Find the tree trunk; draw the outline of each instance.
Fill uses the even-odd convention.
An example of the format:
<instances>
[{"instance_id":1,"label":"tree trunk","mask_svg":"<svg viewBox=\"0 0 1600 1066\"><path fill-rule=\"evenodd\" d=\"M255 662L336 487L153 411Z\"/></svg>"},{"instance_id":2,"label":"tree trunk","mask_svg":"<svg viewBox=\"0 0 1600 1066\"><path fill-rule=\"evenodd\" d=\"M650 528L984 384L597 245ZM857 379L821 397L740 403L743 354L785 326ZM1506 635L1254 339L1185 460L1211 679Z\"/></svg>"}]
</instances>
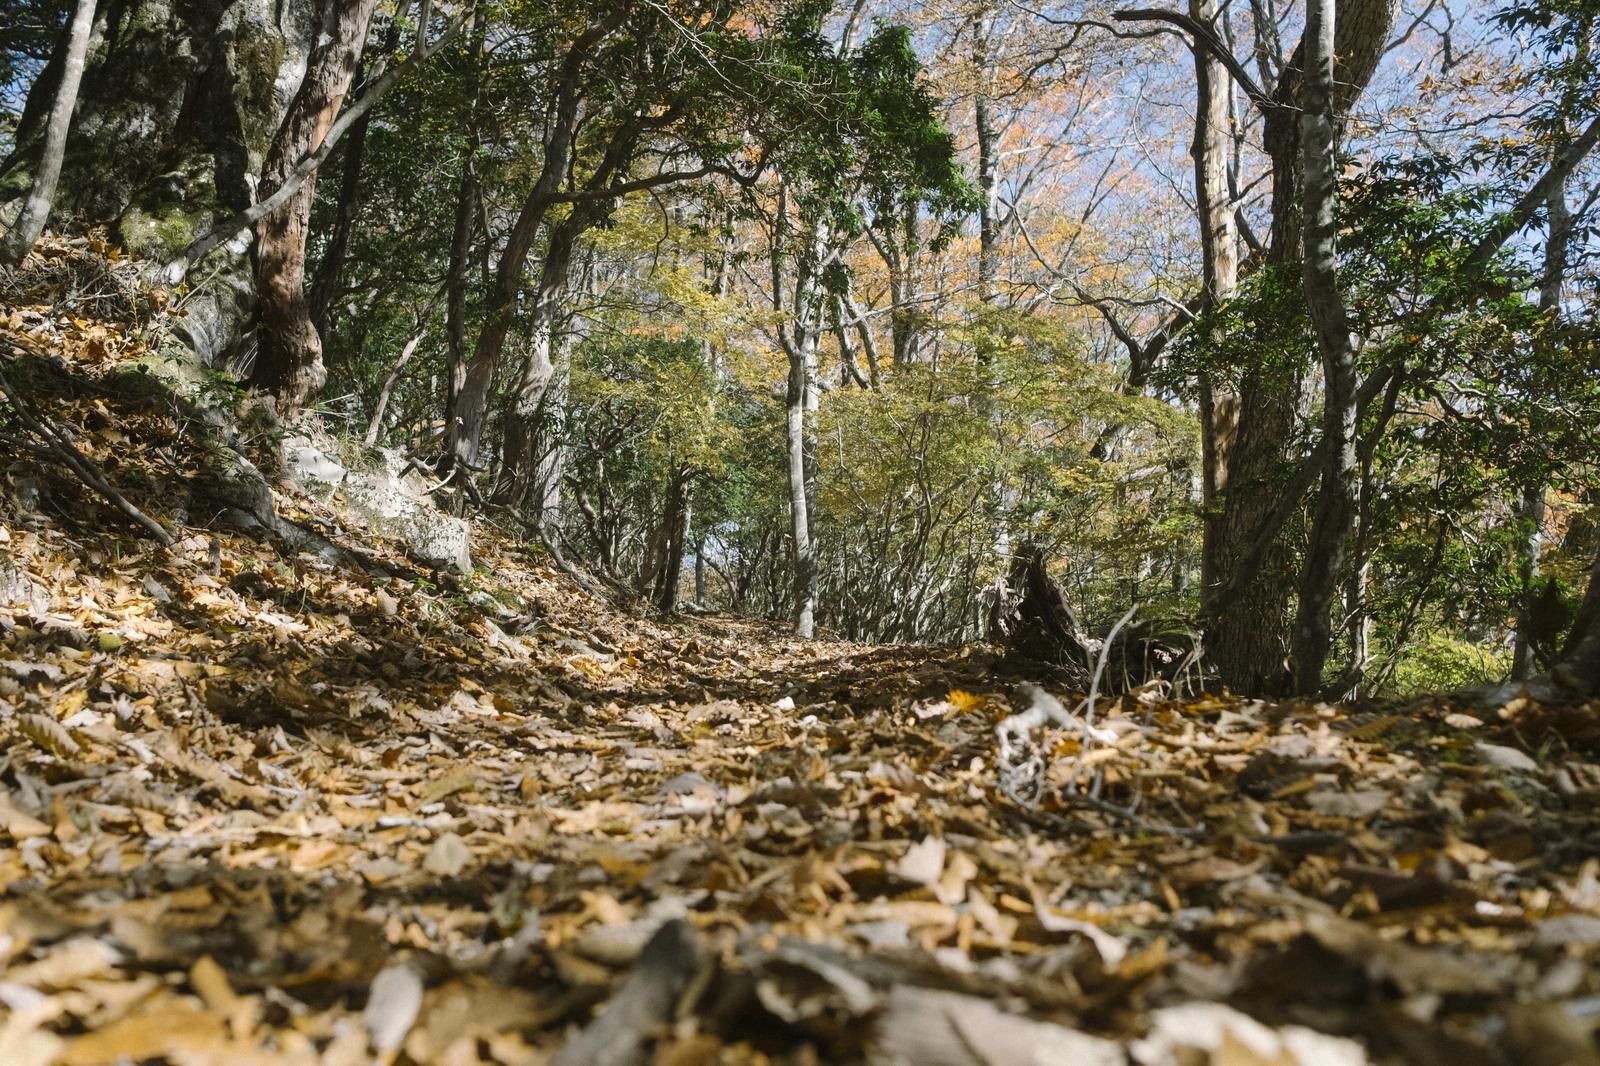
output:
<instances>
[{"instance_id":1,"label":"tree trunk","mask_svg":"<svg viewBox=\"0 0 1600 1066\"><path fill-rule=\"evenodd\" d=\"M1305 301L1316 332L1323 367L1324 397L1322 425L1324 460L1319 496L1301 577L1294 641L1296 688L1301 696L1318 694L1332 641L1332 609L1343 580L1359 487L1356 432L1358 375L1346 307L1338 278L1336 209L1338 201L1334 101L1334 34L1337 0L1309 0L1304 44L1306 77L1301 121L1304 185L1304 248L1302 276Z\"/></svg>"},{"instance_id":2,"label":"tree trunk","mask_svg":"<svg viewBox=\"0 0 1600 1066\"><path fill-rule=\"evenodd\" d=\"M442 288L429 302L418 316L415 328L403 346L378 392L363 440L370 446L376 443L381 433L385 415L394 390L411 360L427 333L428 326L443 294Z\"/></svg>"},{"instance_id":3,"label":"tree trunk","mask_svg":"<svg viewBox=\"0 0 1600 1066\"><path fill-rule=\"evenodd\" d=\"M550 395L552 383L558 381L557 364L563 342L561 318L579 238L592 224L592 215L581 208L553 227L529 310L529 348L507 420L503 452L503 471L496 497L522 509L540 508L529 516L541 521L545 500L539 499L540 469L549 457L545 445L555 439L552 448L559 448L559 409L565 398ZM544 485L559 494L559 475Z\"/></svg>"},{"instance_id":4,"label":"tree trunk","mask_svg":"<svg viewBox=\"0 0 1600 1066\"><path fill-rule=\"evenodd\" d=\"M655 606L664 613L672 613L676 608L690 514L690 473L688 468L674 463L669 476L663 519L664 533L664 550L654 596Z\"/></svg>"},{"instance_id":5,"label":"tree trunk","mask_svg":"<svg viewBox=\"0 0 1600 1066\"><path fill-rule=\"evenodd\" d=\"M1231 131L1231 79L1221 61L1207 49L1195 47L1197 98L1192 154L1195 171L1195 187L1202 248L1202 310L1214 310L1233 297L1237 287L1239 267L1237 226L1230 198L1227 168ZM1238 400L1232 390L1215 385L1210 374L1202 371L1199 382L1202 441L1202 514L1206 532L1202 538L1202 589L1213 589L1221 578L1217 556L1220 514L1217 500L1227 481L1228 459L1237 428ZM1190 0L1190 17L1212 26L1219 15L1220 0Z\"/></svg>"},{"instance_id":6,"label":"tree trunk","mask_svg":"<svg viewBox=\"0 0 1600 1066\"><path fill-rule=\"evenodd\" d=\"M457 194L445 288L446 294L446 347L447 381L446 409L447 417L452 417L457 410L467 369L467 273L475 234L479 192L476 155L470 150L464 162Z\"/></svg>"},{"instance_id":7,"label":"tree trunk","mask_svg":"<svg viewBox=\"0 0 1600 1066\"><path fill-rule=\"evenodd\" d=\"M68 135L84 69L96 5L95 0L78 0L69 28L61 72L47 121L41 155L33 177L32 186L19 214L0 242L0 266L15 266L21 263L43 232L52 210L65 155Z\"/></svg>"},{"instance_id":8,"label":"tree trunk","mask_svg":"<svg viewBox=\"0 0 1600 1066\"><path fill-rule=\"evenodd\" d=\"M471 360L467 364L453 410L446 412L453 426L446 462L475 468L485 426L492 383L516 314L527 260L543 221L568 175L579 117L581 84L590 59L602 41L622 23L626 9L619 9L587 29L569 47L550 106L548 129L539 176L523 203L497 262L493 289ZM576 207L565 223L571 224L580 212ZM544 364L549 365L549 347L544 348ZM540 301L536 295L534 315L538 316ZM541 343L535 333L534 345Z\"/></svg>"},{"instance_id":9,"label":"tree trunk","mask_svg":"<svg viewBox=\"0 0 1600 1066\"><path fill-rule=\"evenodd\" d=\"M974 29L974 62L977 87L974 102L974 123L978 155L978 190L980 197L978 278L979 299L987 307L996 300L999 269L999 130L995 117L991 89L993 78L993 58L990 53L995 17L994 5L985 1L977 14Z\"/></svg>"},{"instance_id":10,"label":"tree trunk","mask_svg":"<svg viewBox=\"0 0 1600 1066\"><path fill-rule=\"evenodd\" d=\"M1552 673L1554 678L1565 687L1585 695L1600 693L1600 552L1590 572L1588 587L1569 640L1562 652L1560 661Z\"/></svg>"},{"instance_id":11,"label":"tree trunk","mask_svg":"<svg viewBox=\"0 0 1600 1066\"><path fill-rule=\"evenodd\" d=\"M369 111L352 129L344 146L343 168L335 214L327 243L310 288L309 311L313 327L320 338L327 335L329 313L338 297L350 241L360 210L360 184L367 133L373 113Z\"/></svg>"},{"instance_id":12,"label":"tree trunk","mask_svg":"<svg viewBox=\"0 0 1600 1066\"><path fill-rule=\"evenodd\" d=\"M694 600L696 608L702 611L706 609L707 582L706 578L707 562L705 553L707 536L703 531L695 543L695 562L693 574L694 580Z\"/></svg>"},{"instance_id":13,"label":"tree trunk","mask_svg":"<svg viewBox=\"0 0 1600 1066\"><path fill-rule=\"evenodd\" d=\"M1514 645L1512 679L1525 680L1532 671L1531 612L1535 594L1535 581L1539 573L1546 486L1543 477L1526 485L1518 508L1519 517L1527 528L1522 557L1519 561L1519 584L1521 595ZM1567 256L1573 225L1573 216L1566 200L1567 182L1564 178L1553 186L1547 197L1547 233L1540 290L1540 309L1551 322L1559 318L1566 274Z\"/></svg>"},{"instance_id":14,"label":"tree trunk","mask_svg":"<svg viewBox=\"0 0 1600 1066\"><path fill-rule=\"evenodd\" d=\"M366 139L376 111L368 109L350 130L344 146L344 165L335 217L328 241L311 287L310 310L312 321L319 336L327 336L329 312L339 295L350 238L354 231L360 208L360 183L364 163ZM391 56L398 48L403 20L397 14L391 21L382 46L382 57ZM485 6L480 5L475 16L476 39L481 47ZM365 81L365 76L358 76L358 83ZM425 34L428 28L424 26L420 31Z\"/></svg>"},{"instance_id":15,"label":"tree trunk","mask_svg":"<svg viewBox=\"0 0 1600 1066\"><path fill-rule=\"evenodd\" d=\"M812 468L815 463L815 369L816 347L813 331L807 331L796 349L790 352L786 399L786 431L788 470L788 489L794 570L793 614L796 635L808 639L814 636L819 584L817 551L810 532Z\"/></svg>"},{"instance_id":16,"label":"tree trunk","mask_svg":"<svg viewBox=\"0 0 1600 1066\"><path fill-rule=\"evenodd\" d=\"M1210 539L1203 549L1218 577L1207 589L1212 598L1222 587L1236 590L1221 610L1207 610L1206 647L1222 679L1235 692L1273 695L1285 691L1293 680L1287 669L1286 617L1295 580L1295 561L1279 530L1269 529L1291 475L1291 454L1302 382L1300 369L1271 373L1247 367L1240 383L1238 427L1221 496L1221 518L1203 529ZM1272 235L1267 257L1268 269L1294 272L1302 260L1301 111L1307 45L1303 40L1272 91L1276 105L1265 113L1264 143L1270 159L1273 180ZM1386 45L1399 0L1346 0L1334 30L1335 82L1331 98L1335 129L1370 79ZM1255 551L1262 536L1273 537L1263 553ZM1249 574L1242 567L1255 558L1261 560Z\"/></svg>"},{"instance_id":17,"label":"tree trunk","mask_svg":"<svg viewBox=\"0 0 1600 1066\"><path fill-rule=\"evenodd\" d=\"M257 226L255 252L258 311L257 350L249 384L272 394L287 410L302 407L326 381L319 335L313 323L305 290L305 259L307 232L315 185L314 173L284 205L263 218ZM303 80L267 156L256 198L262 201L284 183L301 159L316 151L339 112L358 65L376 0L326 0L317 43L311 54Z\"/></svg>"}]
</instances>

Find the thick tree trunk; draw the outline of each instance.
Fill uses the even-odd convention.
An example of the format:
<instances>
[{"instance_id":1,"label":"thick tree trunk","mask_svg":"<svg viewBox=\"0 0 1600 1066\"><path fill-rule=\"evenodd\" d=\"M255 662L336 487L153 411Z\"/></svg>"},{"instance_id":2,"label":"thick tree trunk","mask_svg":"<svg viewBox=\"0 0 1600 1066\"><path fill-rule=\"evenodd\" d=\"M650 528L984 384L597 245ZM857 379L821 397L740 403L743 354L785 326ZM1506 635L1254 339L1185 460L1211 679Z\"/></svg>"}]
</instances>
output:
<instances>
[{"instance_id":1,"label":"thick tree trunk","mask_svg":"<svg viewBox=\"0 0 1600 1066\"><path fill-rule=\"evenodd\" d=\"M1287 690L1293 679L1287 667L1286 619L1296 579L1294 558L1279 531L1271 528L1281 496L1292 477L1290 456L1302 387L1300 369L1273 373L1247 368L1241 379L1236 437L1221 495L1221 519L1204 527L1209 539L1202 554L1211 559L1217 579L1207 588L1210 600L1224 587L1233 590L1225 607L1207 611L1206 648L1224 683L1238 693L1273 694ZM1272 91L1276 105L1265 113L1264 143L1270 159L1273 179L1272 236L1267 258L1268 268L1298 274L1302 253L1300 113L1306 48L1301 44ZM1336 127L1372 76L1393 25L1399 0L1345 0L1335 30L1335 83L1332 100ZM1263 536L1274 538L1263 553L1256 550ZM1244 564L1258 558L1252 573L1243 572Z\"/></svg>"},{"instance_id":2,"label":"thick tree trunk","mask_svg":"<svg viewBox=\"0 0 1600 1066\"><path fill-rule=\"evenodd\" d=\"M590 228L592 215L579 209L552 228L528 316L528 349L521 376L508 413L503 452L503 470L496 498L530 512L529 517L542 522L544 506L558 501L559 474L542 482L553 500L540 499L540 469L550 461L550 449L560 450L560 409L565 396L551 396L551 385L558 381L557 362L561 355L564 304L580 236Z\"/></svg>"},{"instance_id":3,"label":"thick tree trunk","mask_svg":"<svg viewBox=\"0 0 1600 1066\"><path fill-rule=\"evenodd\" d=\"M257 226L255 252L258 311L257 349L249 384L272 394L283 408L301 408L321 387L326 378L320 338L313 323L305 289L305 252L315 181L314 173L283 206L264 217ZM317 150L336 118L353 79L363 49L376 0L325 0L317 44L310 56L304 78L267 156L256 198L262 201L284 184L299 161Z\"/></svg>"},{"instance_id":4,"label":"thick tree trunk","mask_svg":"<svg viewBox=\"0 0 1600 1066\"><path fill-rule=\"evenodd\" d=\"M1324 393L1322 428L1325 459L1315 516L1302 570L1294 642L1296 689L1302 696L1319 693L1333 635L1332 609L1343 581L1359 488L1356 432L1358 375L1346 308L1338 277L1336 208L1338 203L1334 98L1334 51L1336 0L1309 0L1304 45L1306 74L1301 125L1304 183L1304 248L1302 278L1305 301L1316 332L1323 367Z\"/></svg>"},{"instance_id":5,"label":"thick tree trunk","mask_svg":"<svg viewBox=\"0 0 1600 1066\"><path fill-rule=\"evenodd\" d=\"M563 518L564 481L568 462L567 420L571 369L571 338L565 330L559 330L553 342L552 375L541 399L538 413L528 428L525 444L517 451L508 446L507 462L524 486L515 502L540 529L558 529Z\"/></svg>"},{"instance_id":6,"label":"thick tree trunk","mask_svg":"<svg viewBox=\"0 0 1600 1066\"><path fill-rule=\"evenodd\" d=\"M22 262L42 234L51 214L66 151L67 139L85 65L96 6L95 0L78 0L69 28L58 81L47 121L41 155L33 176L32 186L17 217L0 242L0 266L14 266Z\"/></svg>"}]
</instances>

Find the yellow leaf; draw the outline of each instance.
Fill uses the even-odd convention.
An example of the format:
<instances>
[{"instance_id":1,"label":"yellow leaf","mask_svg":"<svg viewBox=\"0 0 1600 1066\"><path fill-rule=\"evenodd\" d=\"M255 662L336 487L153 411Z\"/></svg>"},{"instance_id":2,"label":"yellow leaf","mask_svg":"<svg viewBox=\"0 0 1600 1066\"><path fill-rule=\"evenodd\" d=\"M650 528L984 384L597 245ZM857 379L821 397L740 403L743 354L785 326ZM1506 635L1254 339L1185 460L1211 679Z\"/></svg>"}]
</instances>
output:
<instances>
[{"instance_id":1,"label":"yellow leaf","mask_svg":"<svg viewBox=\"0 0 1600 1066\"><path fill-rule=\"evenodd\" d=\"M948 695L948 700L960 713L970 713L984 708L988 702L988 697L971 693L960 689L952 689Z\"/></svg>"}]
</instances>

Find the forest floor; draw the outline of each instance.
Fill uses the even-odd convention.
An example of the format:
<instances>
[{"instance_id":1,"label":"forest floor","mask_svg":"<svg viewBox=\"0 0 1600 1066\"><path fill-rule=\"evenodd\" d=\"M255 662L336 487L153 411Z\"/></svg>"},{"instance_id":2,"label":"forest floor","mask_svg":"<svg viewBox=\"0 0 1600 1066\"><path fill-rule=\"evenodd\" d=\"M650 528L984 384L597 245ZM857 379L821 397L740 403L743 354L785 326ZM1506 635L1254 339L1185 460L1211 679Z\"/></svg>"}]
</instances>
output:
<instances>
[{"instance_id":1,"label":"forest floor","mask_svg":"<svg viewBox=\"0 0 1600 1066\"><path fill-rule=\"evenodd\" d=\"M104 387L104 373L134 341L105 323L0 307L0 328L51 346L49 365L7 369L127 495L177 536L165 549L51 462L22 455L12 410L0 414L0 971L0 1063L599 1063L1274 1064L1577 1064L1600 1062L1600 706L1478 705L1449 697L1370 707L1142 694L1098 702L1095 730L1046 726L1003 757L997 738L1018 674L987 651L796 642L773 628L717 616L656 620L594 597L519 544L480 527L472 574L433 573L344 524L338 509L284 489L277 508L348 552L334 563L240 533L186 528L172 501L193 467L181 417Z\"/></svg>"}]
</instances>

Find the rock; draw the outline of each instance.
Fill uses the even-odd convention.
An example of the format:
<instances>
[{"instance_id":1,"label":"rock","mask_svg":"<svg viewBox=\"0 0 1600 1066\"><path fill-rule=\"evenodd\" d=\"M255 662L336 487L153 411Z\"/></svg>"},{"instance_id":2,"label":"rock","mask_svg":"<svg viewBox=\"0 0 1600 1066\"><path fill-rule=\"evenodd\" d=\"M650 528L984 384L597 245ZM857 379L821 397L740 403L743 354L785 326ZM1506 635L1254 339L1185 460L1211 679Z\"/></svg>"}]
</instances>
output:
<instances>
[{"instance_id":1,"label":"rock","mask_svg":"<svg viewBox=\"0 0 1600 1066\"><path fill-rule=\"evenodd\" d=\"M1539 921L1535 927L1535 941L1543 946L1588 945L1600 944L1600 917L1580 914L1568 914Z\"/></svg>"},{"instance_id":2,"label":"rock","mask_svg":"<svg viewBox=\"0 0 1600 1066\"><path fill-rule=\"evenodd\" d=\"M315 495L326 497L347 479L348 473L343 466L323 452L304 436L295 436L286 439L282 445L282 462L285 477L296 485Z\"/></svg>"},{"instance_id":3,"label":"rock","mask_svg":"<svg viewBox=\"0 0 1600 1066\"><path fill-rule=\"evenodd\" d=\"M440 511L421 490L425 488L402 477L403 462L393 452L381 451L382 467L375 471L349 470L343 483L346 510L375 533L402 540L412 556L430 565L453 567L464 572L471 570L470 527L466 521Z\"/></svg>"},{"instance_id":4,"label":"rock","mask_svg":"<svg viewBox=\"0 0 1600 1066\"><path fill-rule=\"evenodd\" d=\"M470 527L466 521L440 511L426 493L427 485L419 478L406 476L406 461L395 452L377 448L366 454L372 461L370 465L344 464L333 458L309 435L287 437L282 446L282 467L285 479L315 498L336 506L335 495L340 493L344 514L371 533L403 541L410 556L430 565L470 571Z\"/></svg>"}]
</instances>

